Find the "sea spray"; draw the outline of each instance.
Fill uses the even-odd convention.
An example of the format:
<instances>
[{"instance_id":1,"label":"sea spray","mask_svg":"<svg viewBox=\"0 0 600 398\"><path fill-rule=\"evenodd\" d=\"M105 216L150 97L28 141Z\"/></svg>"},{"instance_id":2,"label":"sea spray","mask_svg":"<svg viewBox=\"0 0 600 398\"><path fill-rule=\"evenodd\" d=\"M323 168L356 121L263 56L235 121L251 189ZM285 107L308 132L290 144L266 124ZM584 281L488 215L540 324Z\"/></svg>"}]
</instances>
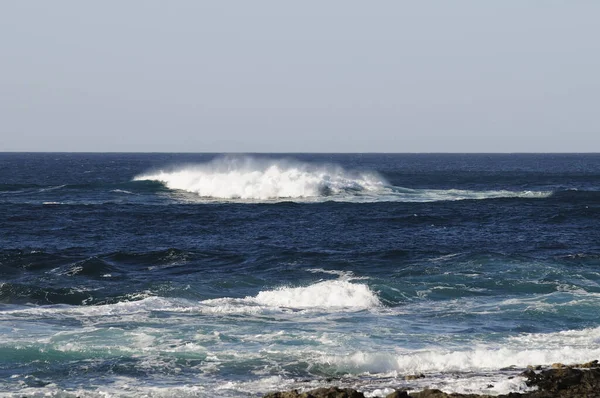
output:
<instances>
[{"instance_id":1,"label":"sea spray","mask_svg":"<svg viewBox=\"0 0 600 398\"><path fill-rule=\"evenodd\" d=\"M510 198L546 198L553 193L548 191L532 191L488 190L480 191L460 189L414 189L390 185L388 181L377 172L349 170L335 164L311 163L287 159L271 159L248 156L223 156L204 163L187 165L143 173L134 177L134 181L158 181L169 189L192 193L203 199L269 202L283 200L306 201L330 201L367 203L372 202L424 202Z\"/></svg>"},{"instance_id":2,"label":"sea spray","mask_svg":"<svg viewBox=\"0 0 600 398\"><path fill-rule=\"evenodd\" d=\"M253 314L294 310L335 312L340 311L355 311L376 308L382 305L377 295L367 285L355 283L340 279L340 280L323 281L301 287L282 287L271 290L260 291L256 296L250 296L242 299L226 298L213 299L202 301L202 313L238 313Z\"/></svg>"},{"instance_id":3,"label":"sea spray","mask_svg":"<svg viewBox=\"0 0 600 398\"><path fill-rule=\"evenodd\" d=\"M260 292L255 298L256 302L264 305L295 308L301 309L314 308L320 308L325 310L329 310L338 308L357 309L365 309L377 307L381 305L378 297L366 284L356 284L341 280L335 280L333 281L325 281L314 284L307 287L287 287L269 291Z\"/></svg>"},{"instance_id":4,"label":"sea spray","mask_svg":"<svg viewBox=\"0 0 600 398\"><path fill-rule=\"evenodd\" d=\"M337 165L318 165L283 159L271 160L248 157L220 157L207 163L185 166L169 171L158 171L137 176L134 180L153 180L163 182L168 188L196 193L201 197L227 199L255 199L262 200L284 198L305 198L334 195L350 191L360 192L365 191L374 191L384 188L387 184L385 180L375 173L350 172Z\"/></svg>"}]
</instances>

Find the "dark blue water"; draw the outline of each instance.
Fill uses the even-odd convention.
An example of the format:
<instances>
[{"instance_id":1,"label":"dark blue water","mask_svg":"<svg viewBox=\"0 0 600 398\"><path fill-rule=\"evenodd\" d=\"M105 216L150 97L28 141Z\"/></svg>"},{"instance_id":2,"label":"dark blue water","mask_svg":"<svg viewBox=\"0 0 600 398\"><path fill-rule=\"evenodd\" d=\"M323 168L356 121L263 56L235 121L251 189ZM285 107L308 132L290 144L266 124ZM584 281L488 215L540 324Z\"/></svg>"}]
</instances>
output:
<instances>
[{"instance_id":1,"label":"dark blue water","mask_svg":"<svg viewBox=\"0 0 600 398\"><path fill-rule=\"evenodd\" d=\"M508 379L501 368L558 362L580 362L600 358L600 154L533 155L443 154L317 154L231 156L204 154L40 154L0 153L0 390L7 394L78 396L240 396L290 388L307 388L329 384L354 386L372 395L382 395L391 388L435 386L448 390L498 393L525 388L520 378ZM405 382L405 374L426 373L427 379Z\"/></svg>"}]
</instances>

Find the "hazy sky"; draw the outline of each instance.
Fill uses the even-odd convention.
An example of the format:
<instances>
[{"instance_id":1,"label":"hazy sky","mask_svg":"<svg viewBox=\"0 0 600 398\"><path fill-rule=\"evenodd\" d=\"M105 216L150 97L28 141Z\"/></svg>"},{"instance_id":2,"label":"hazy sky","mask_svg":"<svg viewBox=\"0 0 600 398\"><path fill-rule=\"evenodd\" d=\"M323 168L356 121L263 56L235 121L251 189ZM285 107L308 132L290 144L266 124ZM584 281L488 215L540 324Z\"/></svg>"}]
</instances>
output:
<instances>
[{"instance_id":1,"label":"hazy sky","mask_svg":"<svg viewBox=\"0 0 600 398\"><path fill-rule=\"evenodd\" d=\"M281 152L600 152L600 1L480 1L255 1L139 1L44 1L8 0L0 2L0 151L90 151Z\"/></svg>"}]
</instances>

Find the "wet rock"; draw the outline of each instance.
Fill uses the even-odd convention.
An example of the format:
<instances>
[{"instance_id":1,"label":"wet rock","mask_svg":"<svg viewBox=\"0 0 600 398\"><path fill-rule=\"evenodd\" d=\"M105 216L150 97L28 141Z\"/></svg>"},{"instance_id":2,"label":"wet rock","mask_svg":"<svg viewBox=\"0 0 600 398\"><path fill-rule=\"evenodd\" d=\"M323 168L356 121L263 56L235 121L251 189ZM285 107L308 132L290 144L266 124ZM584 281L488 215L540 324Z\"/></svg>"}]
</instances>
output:
<instances>
[{"instance_id":1,"label":"wet rock","mask_svg":"<svg viewBox=\"0 0 600 398\"><path fill-rule=\"evenodd\" d=\"M263 398L297 398L301 396L300 393L299 394L297 390L290 390L292 391L275 392L266 394Z\"/></svg>"},{"instance_id":2,"label":"wet rock","mask_svg":"<svg viewBox=\"0 0 600 398\"><path fill-rule=\"evenodd\" d=\"M529 365L528 364L527 369L536 370L541 370L542 368L542 366L540 365Z\"/></svg>"},{"instance_id":3,"label":"wet rock","mask_svg":"<svg viewBox=\"0 0 600 398\"><path fill-rule=\"evenodd\" d=\"M574 365L574 367L583 368L592 368L599 367L599 361L597 360L592 360L594 361L587 362L582 364Z\"/></svg>"},{"instance_id":4,"label":"wet rock","mask_svg":"<svg viewBox=\"0 0 600 398\"><path fill-rule=\"evenodd\" d=\"M320 388L302 393L300 393L296 390L281 392L270 393L264 396L264 398L364 398L363 393L357 391L349 388L343 389L335 387L330 387L328 388Z\"/></svg>"},{"instance_id":5,"label":"wet rock","mask_svg":"<svg viewBox=\"0 0 600 398\"><path fill-rule=\"evenodd\" d=\"M422 391L417 393L411 393L410 396L412 398L447 398L448 394L441 391L442 390L434 389L426 389Z\"/></svg>"},{"instance_id":6,"label":"wet rock","mask_svg":"<svg viewBox=\"0 0 600 398\"><path fill-rule=\"evenodd\" d=\"M536 386L545 391L556 391L565 389L577 384L580 382L583 373L581 370L567 367L553 367L553 368L542 372L538 374L537 373L529 374L526 384L529 386Z\"/></svg>"},{"instance_id":7,"label":"wet rock","mask_svg":"<svg viewBox=\"0 0 600 398\"><path fill-rule=\"evenodd\" d=\"M563 366L565 367L547 369L539 373L535 373L529 376L526 382L527 386L537 386L540 392L533 392L529 395L522 395L526 397L562 397L566 398L585 397L600 397L600 368L592 368L583 370L578 368Z\"/></svg>"},{"instance_id":8,"label":"wet rock","mask_svg":"<svg viewBox=\"0 0 600 398\"><path fill-rule=\"evenodd\" d=\"M487 395L469 394L463 394L453 393L449 394L437 389L426 389L420 392L414 393L411 392L409 396L412 398L486 398L491 397Z\"/></svg>"},{"instance_id":9,"label":"wet rock","mask_svg":"<svg viewBox=\"0 0 600 398\"><path fill-rule=\"evenodd\" d=\"M405 376L405 380L414 380L423 378L427 377L425 375L421 373L422 374L407 375Z\"/></svg>"},{"instance_id":10,"label":"wet rock","mask_svg":"<svg viewBox=\"0 0 600 398\"><path fill-rule=\"evenodd\" d=\"M388 394L385 398L411 398L407 392L405 391L397 390L392 393Z\"/></svg>"},{"instance_id":11,"label":"wet rock","mask_svg":"<svg viewBox=\"0 0 600 398\"><path fill-rule=\"evenodd\" d=\"M527 369L519 375L527 378L534 377L536 374L534 370L530 368Z\"/></svg>"},{"instance_id":12,"label":"wet rock","mask_svg":"<svg viewBox=\"0 0 600 398\"><path fill-rule=\"evenodd\" d=\"M529 368L520 375L526 378L526 384L531 387L538 387L536 391L518 393L516 392L498 396L493 398L600 398L600 365L598 361L592 361L587 363L574 365L555 364L556 366L537 372L533 369L541 370L536 367ZM301 393L295 391L268 393L264 398L364 398L363 394L353 389L343 389L332 387L330 388L321 388ZM451 393L449 394L437 389L426 389L420 392L414 392L408 393L402 390L398 390L390 394L385 398L490 398L489 395Z\"/></svg>"}]
</instances>

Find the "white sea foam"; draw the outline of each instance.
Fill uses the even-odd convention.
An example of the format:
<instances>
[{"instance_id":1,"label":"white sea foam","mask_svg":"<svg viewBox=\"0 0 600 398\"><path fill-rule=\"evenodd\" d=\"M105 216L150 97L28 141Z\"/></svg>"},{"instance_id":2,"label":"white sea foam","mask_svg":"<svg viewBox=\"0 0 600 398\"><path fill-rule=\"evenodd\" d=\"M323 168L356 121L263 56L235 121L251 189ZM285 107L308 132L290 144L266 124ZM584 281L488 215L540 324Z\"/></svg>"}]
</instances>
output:
<instances>
[{"instance_id":1,"label":"white sea foam","mask_svg":"<svg viewBox=\"0 0 600 398\"><path fill-rule=\"evenodd\" d=\"M145 379L130 379L120 388L113 390L118 383L105 383L87 396L117 391L132 396L168 396L174 395L239 396L241 392L257 395L280 388L313 388L324 379L301 376L304 381L285 378L289 369L307 368L312 374L345 375L340 382L364 391L371 396L383 395L389 386L401 386L407 374L426 373L426 379L409 382L411 387L435 387L450 392L499 394L525 389L522 378L508 379L500 369L508 366L548 365L554 362L579 363L600 358L600 328L573 330L551 333L524 334L487 341L446 340L452 344L419 345L418 349L404 342L415 337L403 336L398 322L405 322L399 312L385 312L376 293L365 284L355 281L351 273L325 272L338 275L339 279L321 281L304 286L286 286L267 290L242 298L225 297L201 301L172 298L148 297L142 292L140 300L97 306L24 306L0 312L0 320L15 327L26 322L27 333L14 330L4 347L27 348L39 355L86 358L134 357L138 368L167 381L179 366L173 358L193 358L201 360L190 383L203 386L204 390L189 389L185 386L160 389L160 380L151 386ZM67 331L50 323L44 323L46 319L66 320L70 318L88 326ZM243 369L250 377L244 381L223 379L218 375L226 369ZM344 312L344 318L357 317L357 323L339 323L337 312ZM50 393L59 391L56 387L46 386L27 392ZM346 311L368 310L354 313L347 317ZM348 333L348 326L357 328L355 333ZM317 268L310 271L320 273L325 271Z\"/></svg>"},{"instance_id":2,"label":"white sea foam","mask_svg":"<svg viewBox=\"0 0 600 398\"><path fill-rule=\"evenodd\" d=\"M499 190L477 191L469 190L449 189L445 190L437 189L418 189L411 192L403 192L404 201L410 201L411 197L416 202L444 201L493 199L504 198L545 198L551 195L553 192L545 191L521 191Z\"/></svg>"},{"instance_id":3,"label":"white sea foam","mask_svg":"<svg viewBox=\"0 0 600 398\"><path fill-rule=\"evenodd\" d=\"M337 165L316 164L282 159L262 159L247 156L243 157L220 157L206 163L185 166L168 170L155 171L136 176L135 181L149 180L162 182L168 189L190 192L204 199L221 200L266 201L281 200L314 201L323 200L361 202L421 202L520 197L527 198L543 198L549 196L552 192L499 190L493 191L479 191L452 189L414 189L392 186L381 176L374 172L349 171Z\"/></svg>"},{"instance_id":4,"label":"white sea foam","mask_svg":"<svg viewBox=\"0 0 600 398\"><path fill-rule=\"evenodd\" d=\"M56 186L53 186L45 188L41 188L40 187L39 192L43 192L52 191L64 188L67 185L60 185Z\"/></svg>"},{"instance_id":5,"label":"white sea foam","mask_svg":"<svg viewBox=\"0 0 600 398\"><path fill-rule=\"evenodd\" d=\"M94 306L73 306L65 305L43 306L23 306L19 308L0 312L0 320L28 317L61 317L72 317L82 320L86 319L93 323L101 317L115 317L121 320L141 321L147 318L151 312L222 314L256 314L302 310L307 311L313 310L326 312L353 311L375 308L381 306L378 296L367 285L340 279L336 280L324 281L302 287L283 287L259 292L256 296L250 296L243 298L235 298L227 297L205 300L198 302L188 300L164 298L152 296L148 297L145 293L132 294L131 299L142 298L134 301L126 301L113 304Z\"/></svg>"},{"instance_id":6,"label":"white sea foam","mask_svg":"<svg viewBox=\"0 0 600 398\"><path fill-rule=\"evenodd\" d=\"M525 383L524 377L516 377L508 378L506 374L468 375L463 374L462 377L457 377L435 378L431 380L422 379L413 390L421 390L425 388L436 388L448 393L475 394L488 394L490 395L507 394L511 392L523 392L536 390L538 387L528 387Z\"/></svg>"},{"instance_id":7,"label":"white sea foam","mask_svg":"<svg viewBox=\"0 0 600 398\"><path fill-rule=\"evenodd\" d=\"M34 398L50 397L63 398L120 398L124 397L157 398L193 398L211 396L205 392L205 387L198 385L186 385L162 387L153 386L139 385L139 381L134 378L120 377L112 377L110 384L98 387L94 390L84 389L71 389L65 390L51 384L43 387L24 387L19 389L18 393L9 393L5 394L0 391L0 397L7 397L24 396Z\"/></svg>"},{"instance_id":8,"label":"white sea foam","mask_svg":"<svg viewBox=\"0 0 600 398\"><path fill-rule=\"evenodd\" d=\"M294 198L306 198L333 195L349 191L377 191L387 184L381 177L374 173L352 173L338 166L328 165L316 165L285 160L264 160L248 157L222 157L207 163L185 167L170 171L160 171L137 176L133 180L151 180L163 182L168 188L196 193L201 197L224 199L256 199L260 200Z\"/></svg>"},{"instance_id":9,"label":"white sea foam","mask_svg":"<svg viewBox=\"0 0 600 398\"><path fill-rule=\"evenodd\" d=\"M270 291L264 291L259 293L255 299L257 303L269 306L296 308L302 309L311 308L333 309L338 308L365 309L372 308L380 306L380 302L376 294L365 284L356 284L343 280L334 280L321 282L305 287L285 287Z\"/></svg>"},{"instance_id":10,"label":"white sea foam","mask_svg":"<svg viewBox=\"0 0 600 398\"><path fill-rule=\"evenodd\" d=\"M528 365L549 365L557 362L568 363L583 363L600 357L600 328L564 331L553 333L527 334L511 337L495 346L489 345L482 345L469 349L444 350L436 348L413 351L385 352L367 352L359 351L343 355L327 355L322 358L322 362L336 366L341 371L353 374L367 373L378 374L402 374L494 371L513 366L524 368Z\"/></svg>"},{"instance_id":11,"label":"white sea foam","mask_svg":"<svg viewBox=\"0 0 600 398\"><path fill-rule=\"evenodd\" d=\"M0 320L12 317L18 317L22 318L33 317L49 318L52 317L75 317L79 319L84 318L91 317L95 318L105 316L119 316L132 315L140 313L146 313L153 310L167 310L179 308L176 302L168 299L156 297L147 297L136 301L125 301L112 304L93 306L51 305L45 306L22 306L12 310L0 311ZM131 295L132 298L139 296L144 297L143 293L136 295Z\"/></svg>"},{"instance_id":12,"label":"white sea foam","mask_svg":"<svg viewBox=\"0 0 600 398\"><path fill-rule=\"evenodd\" d=\"M365 280L370 278L368 277L360 276L355 276L352 271L332 270L327 270L320 268L312 268L310 269L306 269L307 272L316 273L321 273L338 276L340 280L344 280L348 281L355 280Z\"/></svg>"},{"instance_id":13,"label":"white sea foam","mask_svg":"<svg viewBox=\"0 0 600 398\"><path fill-rule=\"evenodd\" d=\"M336 280L324 281L302 287L282 287L272 290L261 291L255 296L241 299L223 298L201 301L203 313L222 313L226 314L233 313L256 314L266 312L276 312L294 310L314 310L330 312L335 311L354 311L375 308L381 306L380 301L376 294L365 284L352 283L346 280Z\"/></svg>"}]
</instances>

